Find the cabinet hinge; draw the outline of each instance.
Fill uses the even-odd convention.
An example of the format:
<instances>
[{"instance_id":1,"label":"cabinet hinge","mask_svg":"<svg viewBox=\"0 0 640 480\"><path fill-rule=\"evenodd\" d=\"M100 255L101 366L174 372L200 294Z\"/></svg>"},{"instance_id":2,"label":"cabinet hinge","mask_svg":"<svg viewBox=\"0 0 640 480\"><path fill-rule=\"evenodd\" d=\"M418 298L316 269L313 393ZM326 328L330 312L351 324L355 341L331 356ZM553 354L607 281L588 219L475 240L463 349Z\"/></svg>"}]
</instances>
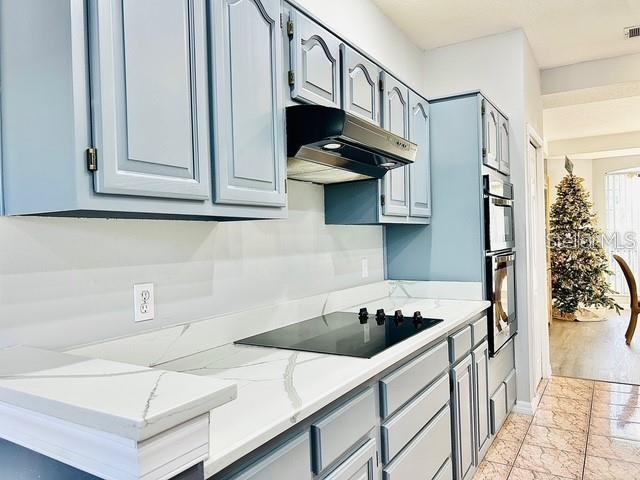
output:
<instances>
[{"instance_id":1,"label":"cabinet hinge","mask_svg":"<svg viewBox=\"0 0 640 480\"><path fill-rule=\"evenodd\" d=\"M288 192L288 182L286 178L285 177L284 184L284 191L286 195Z\"/></svg>"},{"instance_id":2,"label":"cabinet hinge","mask_svg":"<svg viewBox=\"0 0 640 480\"><path fill-rule=\"evenodd\" d=\"M384 91L384 83L382 79L379 79L378 84L379 82L379 89L381 92Z\"/></svg>"},{"instance_id":3,"label":"cabinet hinge","mask_svg":"<svg viewBox=\"0 0 640 480\"><path fill-rule=\"evenodd\" d=\"M485 157L487 156L487 150L484 146L482 149L482 156Z\"/></svg>"},{"instance_id":4,"label":"cabinet hinge","mask_svg":"<svg viewBox=\"0 0 640 480\"><path fill-rule=\"evenodd\" d=\"M380 195L380 200L381 206L384 206L385 204L385 195L383 194Z\"/></svg>"},{"instance_id":5,"label":"cabinet hinge","mask_svg":"<svg viewBox=\"0 0 640 480\"><path fill-rule=\"evenodd\" d=\"M294 26L293 22L289 20L287 23L287 35L291 38L293 37L294 33Z\"/></svg>"},{"instance_id":6,"label":"cabinet hinge","mask_svg":"<svg viewBox=\"0 0 640 480\"><path fill-rule=\"evenodd\" d=\"M481 104L481 113L483 116L486 112L485 101L483 100Z\"/></svg>"},{"instance_id":7,"label":"cabinet hinge","mask_svg":"<svg viewBox=\"0 0 640 480\"><path fill-rule=\"evenodd\" d=\"M295 74L291 69L288 73L288 83L291 87L292 86L295 84Z\"/></svg>"},{"instance_id":8,"label":"cabinet hinge","mask_svg":"<svg viewBox=\"0 0 640 480\"><path fill-rule=\"evenodd\" d=\"M281 13L279 17L280 21L280 27L282 30L283 26L283 14Z\"/></svg>"},{"instance_id":9,"label":"cabinet hinge","mask_svg":"<svg viewBox=\"0 0 640 480\"><path fill-rule=\"evenodd\" d=\"M92 171L97 171L98 167L97 148L93 147L89 147L86 151L87 159L87 167L89 171L94 172Z\"/></svg>"}]
</instances>

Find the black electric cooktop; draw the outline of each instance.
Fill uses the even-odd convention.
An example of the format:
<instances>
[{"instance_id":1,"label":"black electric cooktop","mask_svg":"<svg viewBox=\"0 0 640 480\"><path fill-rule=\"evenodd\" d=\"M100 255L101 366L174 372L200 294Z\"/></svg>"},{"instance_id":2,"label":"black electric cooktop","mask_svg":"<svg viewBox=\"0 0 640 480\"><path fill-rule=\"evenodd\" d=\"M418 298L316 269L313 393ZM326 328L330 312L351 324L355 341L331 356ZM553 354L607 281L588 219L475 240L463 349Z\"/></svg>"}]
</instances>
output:
<instances>
[{"instance_id":1,"label":"black electric cooktop","mask_svg":"<svg viewBox=\"0 0 640 480\"><path fill-rule=\"evenodd\" d=\"M241 344L349 356L369 358L402 341L443 321L442 319L423 318L419 312L415 312L411 315L405 317L399 309L392 315L385 314L383 310L378 310L376 314L369 314L366 309L361 309L360 313L346 312L337 312L314 318L243 339L234 343Z\"/></svg>"}]
</instances>

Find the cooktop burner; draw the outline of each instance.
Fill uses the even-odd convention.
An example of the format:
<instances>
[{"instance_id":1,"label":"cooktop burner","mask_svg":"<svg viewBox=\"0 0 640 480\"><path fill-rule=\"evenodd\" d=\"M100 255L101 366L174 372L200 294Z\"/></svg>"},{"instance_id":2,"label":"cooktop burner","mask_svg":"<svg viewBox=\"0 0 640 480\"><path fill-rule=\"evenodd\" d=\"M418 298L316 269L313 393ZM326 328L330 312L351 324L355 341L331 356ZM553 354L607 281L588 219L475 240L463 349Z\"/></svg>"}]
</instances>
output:
<instances>
[{"instance_id":1,"label":"cooktop burner","mask_svg":"<svg viewBox=\"0 0 640 480\"><path fill-rule=\"evenodd\" d=\"M392 315L388 315L381 309L374 314L370 314L365 307L359 313L347 312L337 312L325 315L249 337L234 343L241 344L322 353L368 358L422 331L441 323L442 319L423 318L419 311L405 317L399 309Z\"/></svg>"}]
</instances>

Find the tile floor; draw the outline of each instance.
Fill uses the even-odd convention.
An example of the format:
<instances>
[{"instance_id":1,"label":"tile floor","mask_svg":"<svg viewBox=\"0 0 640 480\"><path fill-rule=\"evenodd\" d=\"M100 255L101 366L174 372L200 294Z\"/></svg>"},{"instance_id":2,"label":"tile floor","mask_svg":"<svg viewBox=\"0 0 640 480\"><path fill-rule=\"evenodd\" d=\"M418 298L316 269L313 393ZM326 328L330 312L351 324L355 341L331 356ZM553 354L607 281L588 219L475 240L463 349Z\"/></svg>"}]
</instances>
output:
<instances>
[{"instance_id":1,"label":"tile floor","mask_svg":"<svg viewBox=\"0 0 640 480\"><path fill-rule=\"evenodd\" d=\"M503 425L476 474L473 480L561 480L565 479L588 480L640 480L640 386L560 377L553 377L539 386L540 402L534 417L512 413Z\"/></svg>"}]
</instances>

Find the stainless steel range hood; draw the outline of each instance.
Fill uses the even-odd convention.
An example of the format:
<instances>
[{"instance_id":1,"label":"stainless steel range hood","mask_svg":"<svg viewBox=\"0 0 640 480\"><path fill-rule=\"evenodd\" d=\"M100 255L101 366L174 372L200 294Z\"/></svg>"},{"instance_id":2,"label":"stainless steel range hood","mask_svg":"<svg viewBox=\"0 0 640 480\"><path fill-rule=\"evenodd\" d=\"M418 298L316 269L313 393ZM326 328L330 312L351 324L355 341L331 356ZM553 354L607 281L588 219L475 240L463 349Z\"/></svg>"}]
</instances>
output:
<instances>
[{"instance_id":1,"label":"stainless steel range hood","mask_svg":"<svg viewBox=\"0 0 640 480\"><path fill-rule=\"evenodd\" d=\"M374 178L382 178L387 171L410 164L416 159L417 145L385 130L341 109L315 105L295 105L286 108L287 130L288 178L324 184L335 183Z\"/></svg>"}]
</instances>

